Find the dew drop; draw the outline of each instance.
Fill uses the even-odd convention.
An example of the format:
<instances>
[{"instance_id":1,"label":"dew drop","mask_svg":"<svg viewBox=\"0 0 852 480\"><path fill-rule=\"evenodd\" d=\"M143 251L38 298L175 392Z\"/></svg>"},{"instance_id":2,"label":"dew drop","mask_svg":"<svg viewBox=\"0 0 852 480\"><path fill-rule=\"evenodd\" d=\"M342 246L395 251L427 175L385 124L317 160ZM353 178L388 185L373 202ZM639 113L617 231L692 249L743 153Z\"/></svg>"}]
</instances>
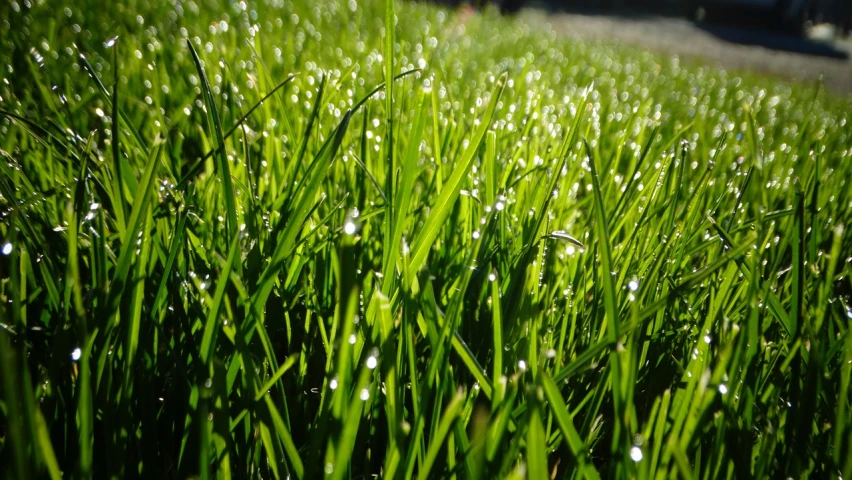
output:
<instances>
[{"instance_id":1,"label":"dew drop","mask_svg":"<svg viewBox=\"0 0 852 480\"><path fill-rule=\"evenodd\" d=\"M630 455L631 459L635 462L639 462L643 459L643 455L642 450L637 446L633 446L630 451Z\"/></svg>"}]
</instances>

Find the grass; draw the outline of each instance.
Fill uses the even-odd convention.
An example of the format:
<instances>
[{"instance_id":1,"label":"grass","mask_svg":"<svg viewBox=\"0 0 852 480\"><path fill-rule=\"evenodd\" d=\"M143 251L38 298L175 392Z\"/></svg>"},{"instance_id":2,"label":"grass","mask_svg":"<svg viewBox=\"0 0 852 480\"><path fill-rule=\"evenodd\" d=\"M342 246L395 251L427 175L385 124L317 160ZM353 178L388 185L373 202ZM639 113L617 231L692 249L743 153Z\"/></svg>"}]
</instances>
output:
<instances>
[{"instance_id":1,"label":"grass","mask_svg":"<svg viewBox=\"0 0 852 480\"><path fill-rule=\"evenodd\" d=\"M852 477L850 285L852 142L849 101L808 86L690 65L627 48L568 40L540 24L413 3L252 1L56 2L14 0L0 11L0 376L0 475L11 478L220 478L413 478L681 478Z\"/></svg>"}]
</instances>

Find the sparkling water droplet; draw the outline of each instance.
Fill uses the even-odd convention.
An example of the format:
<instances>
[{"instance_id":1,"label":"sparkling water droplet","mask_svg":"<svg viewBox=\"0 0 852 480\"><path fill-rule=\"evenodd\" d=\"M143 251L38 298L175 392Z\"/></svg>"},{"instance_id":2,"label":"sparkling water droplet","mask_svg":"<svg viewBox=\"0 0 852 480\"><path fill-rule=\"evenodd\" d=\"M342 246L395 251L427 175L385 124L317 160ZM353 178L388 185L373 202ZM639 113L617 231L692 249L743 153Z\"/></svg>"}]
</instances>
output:
<instances>
[{"instance_id":1,"label":"sparkling water droplet","mask_svg":"<svg viewBox=\"0 0 852 480\"><path fill-rule=\"evenodd\" d=\"M642 450L637 446L633 446L630 451L630 455L631 459L635 462L639 462L643 459L643 455Z\"/></svg>"},{"instance_id":2,"label":"sparkling water droplet","mask_svg":"<svg viewBox=\"0 0 852 480\"><path fill-rule=\"evenodd\" d=\"M7 242L2 247L2 254L5 255L9 255L12 251L13 248L12 244Z\"/></svg>"},{"instance_id":3,"label":"sparkling water droplet","mask_svg":"<svg viewBox=\"0 0 852 480\"><path fill-rule=\"evenodd\" d=\"M71 355L71 359L76 362L77 361L81 358L81 353L82 355L81 349L78 347L72 351Z\"/></svg>"}]
</instances>

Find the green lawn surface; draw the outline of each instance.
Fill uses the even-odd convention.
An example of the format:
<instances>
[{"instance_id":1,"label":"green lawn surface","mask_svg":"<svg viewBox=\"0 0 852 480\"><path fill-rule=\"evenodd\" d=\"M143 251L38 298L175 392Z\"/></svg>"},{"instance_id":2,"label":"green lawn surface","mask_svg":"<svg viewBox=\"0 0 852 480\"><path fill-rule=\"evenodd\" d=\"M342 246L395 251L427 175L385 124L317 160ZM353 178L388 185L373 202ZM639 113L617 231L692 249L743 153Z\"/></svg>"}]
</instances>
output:
<instances>
[{"instance_id":1,"label":"green lawn surface","mask_svg":"<svg viewBox=\"0 0 852 480\"><path fill-rule=\"evenodd\" d=\"M0 478L531 478L852 478L852 332L852 234L852 132L848 123L852 104L815 86L691 65L632 48L564 39L545 25L483 12L404 1L2 0L0 18Z\"/></svg>"}]
</instances>

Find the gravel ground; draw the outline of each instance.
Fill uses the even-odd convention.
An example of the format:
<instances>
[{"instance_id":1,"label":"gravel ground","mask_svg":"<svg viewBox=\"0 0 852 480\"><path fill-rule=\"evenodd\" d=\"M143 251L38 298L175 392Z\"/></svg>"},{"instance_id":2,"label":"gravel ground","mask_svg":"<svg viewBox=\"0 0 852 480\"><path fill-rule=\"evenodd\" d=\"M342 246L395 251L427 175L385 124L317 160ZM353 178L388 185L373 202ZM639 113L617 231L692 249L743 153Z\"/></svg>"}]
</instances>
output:
<instances>
[{"instance_id":1,"label":"gravel ground","mask_svg":"<svg viewBox=\"0 0 852 480\"><path fill-rule=\"evenodd\" d=\"M612 42L636 46L660 53L672 54L728 69L754 71L774 76L814 82L823 73L825 88L845 96L852 96L852 41L821 42L747 28L716 25L697 25L683 18L654 16L616 16L570 13L545 13L539 10L526 10L522 14L529 22L548 22L556 32L593 41Z\"/></svg>"}]
</instances>

